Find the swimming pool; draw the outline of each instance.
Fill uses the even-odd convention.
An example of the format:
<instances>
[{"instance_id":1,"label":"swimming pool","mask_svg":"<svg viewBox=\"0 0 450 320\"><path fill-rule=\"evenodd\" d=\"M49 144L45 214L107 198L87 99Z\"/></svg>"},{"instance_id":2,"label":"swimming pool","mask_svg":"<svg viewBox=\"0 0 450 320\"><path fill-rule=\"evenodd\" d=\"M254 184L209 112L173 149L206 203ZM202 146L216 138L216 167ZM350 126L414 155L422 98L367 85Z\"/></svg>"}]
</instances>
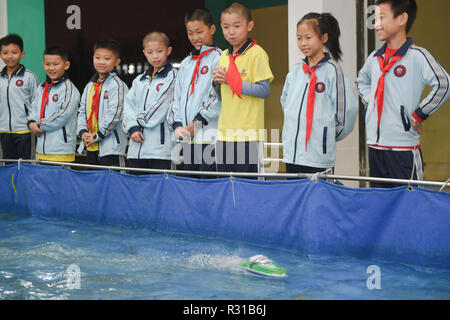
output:
<instances>
[{"instance_id":1,"label":"swimming pool","mask_svg":"<svg viewBox=\"0 0 450 320\"><path fill-rule=\"evenodd\" d=\"M267 299L450 299L450 270L423 267L371 260L364 260L348 256L309 255L301 252L276 249L235 241L189 235L156 232L148 228L136 228L89 223L72 220L49 220L37 217L0 213L0 299L214 299L248 299L252 300ZM268 279L251 275L240 269L238 265L254 254L264 254L284 267L289 274L286 279ZM367 282L374 273L367 273L368 266L375 266L379 268L380 289L368 289ZM79 288L68 284L68 268L71 264L80 268Z\"/></svg>"}]
</instances>

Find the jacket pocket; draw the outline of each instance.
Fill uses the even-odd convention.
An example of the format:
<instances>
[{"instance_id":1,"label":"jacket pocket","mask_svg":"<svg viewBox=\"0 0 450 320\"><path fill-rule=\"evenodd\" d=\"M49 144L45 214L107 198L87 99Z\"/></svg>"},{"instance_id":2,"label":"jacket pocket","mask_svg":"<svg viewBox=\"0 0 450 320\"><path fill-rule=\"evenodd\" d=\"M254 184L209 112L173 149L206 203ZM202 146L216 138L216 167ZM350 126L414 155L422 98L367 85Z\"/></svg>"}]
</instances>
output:
<instances>
[{"instance_id":1,"label":"jacket pocket","mask_svg":"<svg viewBox=\"0 0 450 320\"><path fill-rule=\"evenodd\" d=\"M326 126L325 126L323 130L323 154L326 154L327 152L327 132L328 130Z\"/></svg>"},{"instance_id":2,"label":"jacket pocket","mask_svg":"<svg viewBox=\"0 0 450 320\"><path fill-rule=\"evenodd\" d=\"M67 135L65 126L62 127L63 138L65 143L67 143Z\"/></svg>"},{"instance_id":3,"label":"jacket pocket","mask_svg":"<svg viewBox=\"0 0 450 320\"><path fill-rule=\"evenodd\" d=\"M116 140L117 144L120 144L120 141L119 136L116 129L115 128L114 133Z\"/></svg>"},{"instance_id":4,"label":"jacket pocket","mask_svg":"<svg viewBox=\"0 0 450 320\"><path fill-rule=\"evenodd\" d=\"M405 111L405 107L403 106L401 106L400 109L400 114L404 129L404 130L408 132L410 130L411 126L411 122L408 116Z\"/></svg>"},{"instance_id":5,"label":"jacket pocket","mask_svg":"<svg viewBox=\"0 0 450 320\"><path fill-rule=\"evenodd\" d=\"M165 142L165 130L164 123L161 123L160 126L160 140L161 144L164 144Z\"/></svg>"},{"instance_id":6,"label":"jacket pocket","mask_svg":"<svg viewBox=\"0 0 450 320\"><path fill-rule=\"evenodd\" d=\"M26 116L29 116L29 112L28 108L26 104L24 104L24 109Z\"/></svg>"}]
</instances>

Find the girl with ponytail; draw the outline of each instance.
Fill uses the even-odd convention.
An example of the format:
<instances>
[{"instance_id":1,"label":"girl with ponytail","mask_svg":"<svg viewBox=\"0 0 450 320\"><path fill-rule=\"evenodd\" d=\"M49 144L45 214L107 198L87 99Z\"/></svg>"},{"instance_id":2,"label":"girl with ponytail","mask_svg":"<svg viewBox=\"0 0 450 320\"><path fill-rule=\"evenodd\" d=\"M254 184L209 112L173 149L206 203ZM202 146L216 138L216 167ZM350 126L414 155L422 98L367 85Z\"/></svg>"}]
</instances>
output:
<instances>
[{"instance_id":1,"label":"girl with ponytail","mask_svg":"<svg viewBox=\"0 0 450 320\"><path fill-rule=\"evenodd\" d=\"M286 173L311 173L322 172L329 168L333 169L335 164L336 142L342 139L352 131L358 108L357 98L350 84L337 61L341 60L342 54L339 41L340 33L338 21L329 13L308 13L297 23L297 43L300 50L305 56L304 60L294 66L287 76L281 98L284 115L284 123L282 135L283 149L283 161L286 165ZM324 51L325 47L328 52Z\"/></svg>"}]
</instances>

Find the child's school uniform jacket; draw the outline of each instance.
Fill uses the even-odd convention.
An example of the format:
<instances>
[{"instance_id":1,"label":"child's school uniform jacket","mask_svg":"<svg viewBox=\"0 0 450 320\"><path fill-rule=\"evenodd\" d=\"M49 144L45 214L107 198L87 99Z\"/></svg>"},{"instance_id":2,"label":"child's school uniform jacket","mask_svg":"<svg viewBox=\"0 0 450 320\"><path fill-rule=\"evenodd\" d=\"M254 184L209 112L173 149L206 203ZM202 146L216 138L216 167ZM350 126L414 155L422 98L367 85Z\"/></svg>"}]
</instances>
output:
<instances>
[{"instance_id":1,"label":"child's school uniform jacket","mask_svg":"<svg viewBox=\"0 0 450 320\"><path fill-rule=\"evenodd\" d=\"M443 104L449 96L449 75L427 50L413 44L413 40L408 38L407 42L388 61L384 61L386 44L380 49L371 53L363 67L360 71L356 83L357 88L362 99L366 106L365 122L366 126L367 143L370 147L392 149L416 149L420 147L420 135L413 130L411 123L412 119L421 122L425 120ZM397 56L401 58L385 73L384 97L382 107L378 106L376 95L379 80L382 75L379 59L386 65ZM430 94L421 102L420 101L424 88L428 85L433 88Z\"/></svg>"},{"instance_id":2,"label":"child's school uniform jacket","mask_svg":"<svg viewBox=\"0 0 450 320\"><path fill-rule=\"evenodd\" d=\"M0 133L26 133L30 132L27 123L28 122L27 118L30 112L31 105L36 89L39 84L37 77L33 72L20 65L18 69L9 78L6 72L8 68L4 67L0 74Z\"/></svg>"},{"instance_id":3,"label":"child's school uniform jacket","mask_svg":"<svg viewBox=\"0 0 450 320\"><path fill-rule=\"evenodd\" d=\"M130 135L137 131L142 131L145 137L143 143L137 143L130 139L127 158L132 159L155 159L170 160L172 148L174 143L167 119L168 111L173 101L173 97L177 72L169 62L152 77L153 69L152 67L144 73L137 76L134 80L131 88L125 98L124 119L124 130Z\"/></svg>"},{"instance_id":4,"label":"child's school uniform jacket","mask_svg":"<svg viewBox=\"0 0 450 320\"><path fill-rule=\"evenodd\" d=\"M196 119L202 121L203 125L196 133L193 142L198 143L215 143L216 137L218 119L220 112L221 104L221 100L213 86L212 73L214 69L218 66L221 54L221 49L215 46L202 46L199 51L195 50L182 61L177 77L175 88L173 107L169 110L168 120L171 125L173 130L180 126L186 127ZM199 58L201 62L198 64Z\"/></svg>"},{"instance_id":5,"label":"child's school uniform jacket","mask_svg":"<svg viewBox=\"0 0 450 320\"><path fill-rule=\"evenodd\" d=\"M75 154L76 140L77 136L76 132L77 122L77 111L80 101L80 93L71 81L66 76L56 82L49 88L48 103L42 111L42 98L45 88L46 81L38 87L31 106L31 112L28 118L28 123L35 122L41 122L40 129L44 131L37 139L37 153L45 155L70 155ZM44 115L41 119L41 111Z\"/></svg>"},{"instance_id":6,"label":"child's school uniform jacket","mask_svg":"<svg viewBox=\"0 0 450 320\"><path fill-rule=\"evenodd\" d=\"M357 97L353 92L350 84L338 63L331 59L328 53L313 69L317 78L314 90L310 92L310 73L305 72L303 65L308 66L306 59L300 63L296 64L287 75L281 98L281 102L284 113L284 123L282 135L283 149L283 161L286 163L321 168L329 168L334 166L336 151L336 141L341 140L353 130L354 121L358 111L358 104ZM309 139L307 127L308 108L314 112L308 114L312 122ZM309 94L314 93L315 97L314 108L310 109L312 105Z\"/></svg>"},{"instance_id":7,"label":"child's school uniform jacket","mask_svg":"<svg viewBox=\"0 0 450 320\"><path fill-rule=\"evenodd\" d=\"M123 130L122 122L125 96L128 92L128 88L124 82L112 71L104 80L101 85L100 97L99 101L98 112L97 132L90 132L99 135L97 136L102 139L98 144L99 157L109 155L125 155L127 143L127 135ZM94 85L98 79L97 72L86 86L83 92L80 103L77 131L80 138L83 133L90 131L88 124L89 112L89 99L92 95L91 91L95 90Z\"/></svg>"}]
</instances>

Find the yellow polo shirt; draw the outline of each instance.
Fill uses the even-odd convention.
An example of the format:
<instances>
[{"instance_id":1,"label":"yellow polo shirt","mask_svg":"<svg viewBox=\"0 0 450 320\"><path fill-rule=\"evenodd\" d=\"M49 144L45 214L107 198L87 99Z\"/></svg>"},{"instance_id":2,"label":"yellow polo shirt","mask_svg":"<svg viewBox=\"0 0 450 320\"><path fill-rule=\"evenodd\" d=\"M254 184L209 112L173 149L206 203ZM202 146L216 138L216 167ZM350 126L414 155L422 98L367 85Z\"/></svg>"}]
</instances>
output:
<instances>
[{"instance_id":1,"label":"yellow polo shirt","mask_svg":"<svg viewBox=\"0 0 450 320\"><path fill-rule=\"evenodd\" d=\"M263 131L265 127L264 114L264 99L250 96L242 94L240 98L232 93L230 86L226 84L221 86L222 107L218 122L218 127L217 140L242 142L247 141L260 141L264 140ZM268 54L257 43L235 58L235 63L243 81L254 83L265 80L273 81L274 77L270 68ZM229 62L228 49L222 52L219 65L228 69Z\"/></svg>"}]
</instances>

